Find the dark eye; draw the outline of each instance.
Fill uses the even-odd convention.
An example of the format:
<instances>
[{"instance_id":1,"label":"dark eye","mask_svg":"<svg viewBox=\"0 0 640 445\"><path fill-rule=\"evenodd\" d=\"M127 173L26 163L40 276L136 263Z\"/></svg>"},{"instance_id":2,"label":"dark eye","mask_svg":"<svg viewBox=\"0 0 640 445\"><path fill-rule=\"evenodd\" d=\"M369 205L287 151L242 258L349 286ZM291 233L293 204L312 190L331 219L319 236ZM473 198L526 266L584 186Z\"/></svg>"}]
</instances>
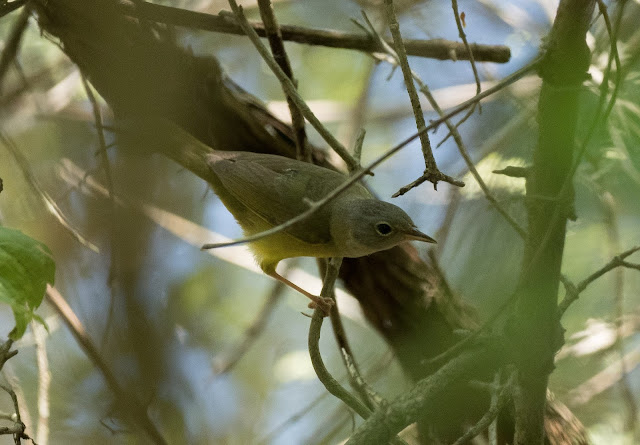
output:
<instances>
[{"instance_id":1,"label":"dark eye","mask_svg":"<svg viewBox=\"0 0 640 445\"><path fill-rule=\"evenodd\" d=\"M382 223L378 223L375 227L377 232L381 235L385 236L390 234L392 231L392 227L388 224L383 222Z\"/></svg>"}]
</instances>

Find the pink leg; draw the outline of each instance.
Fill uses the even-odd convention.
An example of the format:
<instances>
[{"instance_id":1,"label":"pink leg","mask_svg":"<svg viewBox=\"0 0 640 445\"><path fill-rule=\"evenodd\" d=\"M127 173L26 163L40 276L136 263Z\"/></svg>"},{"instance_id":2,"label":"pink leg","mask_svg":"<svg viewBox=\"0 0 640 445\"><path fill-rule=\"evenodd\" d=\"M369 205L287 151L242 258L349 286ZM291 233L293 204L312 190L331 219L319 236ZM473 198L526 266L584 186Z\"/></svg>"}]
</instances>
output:
<instances>
[{"instance_id":1,"label":"pink leg","mask_svg":"<svg viewBox=\"0 0 640 445\"><path fill-rule=\"evenodd\" d=\"M303 289L284 277L280 275L274 270L272 271L265 271L266 274L281 282L312 300L312 301L309 305L310 308L314 308L318 307L324 311L327 315L330 313L331 309L334 304L333 300L329 298L324 298L314 295Z\"/></svg>"}]
</instances>

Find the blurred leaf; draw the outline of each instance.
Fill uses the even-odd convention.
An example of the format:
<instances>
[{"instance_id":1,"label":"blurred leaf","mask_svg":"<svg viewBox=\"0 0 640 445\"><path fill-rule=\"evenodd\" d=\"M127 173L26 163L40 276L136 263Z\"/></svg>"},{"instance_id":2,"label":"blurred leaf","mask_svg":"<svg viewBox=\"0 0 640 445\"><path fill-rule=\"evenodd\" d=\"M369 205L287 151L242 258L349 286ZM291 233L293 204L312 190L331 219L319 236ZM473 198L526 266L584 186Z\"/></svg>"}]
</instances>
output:
<instances>
[{"instance_id":1,"label":"blurred leaf","mask_svg":"<svg viewBox=\"0 0 640 445\"><path fill-rule=\"evenodd\" d=\"M10 305L14 313L16 325L9 335L11 339L17 340L24 334L27 324L34 319L44 324L42 319L33 313L41 303L48 283L54 284L55 264L50 251L46 245L27 236L17 230L0 227L0 301Z\"/></svg>"}]
</instances>

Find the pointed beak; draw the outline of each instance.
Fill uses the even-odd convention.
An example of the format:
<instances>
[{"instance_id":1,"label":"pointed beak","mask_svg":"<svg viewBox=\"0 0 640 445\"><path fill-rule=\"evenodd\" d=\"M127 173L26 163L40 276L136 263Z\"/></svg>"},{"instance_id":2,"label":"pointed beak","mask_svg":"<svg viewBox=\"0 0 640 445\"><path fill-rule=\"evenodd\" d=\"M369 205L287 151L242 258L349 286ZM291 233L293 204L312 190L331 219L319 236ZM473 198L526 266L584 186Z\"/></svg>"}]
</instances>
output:
<instances>
[{"instance_id":1,"label":"pointed beak","mask_svg":"<svg viewBox=\"0 0 640 445\"><path fill-rule=\"evenodd\" d=\"M414 228L411 229L404 232L405 236L408 240L414 240L421 241L429 243L438 243L434 239L427 235Z\"/></svg>"}]
</instances>

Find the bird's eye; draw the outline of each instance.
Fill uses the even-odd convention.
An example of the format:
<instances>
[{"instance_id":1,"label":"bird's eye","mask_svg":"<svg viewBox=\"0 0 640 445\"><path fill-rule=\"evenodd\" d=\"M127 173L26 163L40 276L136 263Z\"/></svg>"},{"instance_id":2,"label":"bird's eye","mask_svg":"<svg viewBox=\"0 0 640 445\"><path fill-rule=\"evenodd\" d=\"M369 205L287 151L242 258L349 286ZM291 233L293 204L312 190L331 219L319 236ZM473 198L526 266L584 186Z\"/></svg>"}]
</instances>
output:
<instances>
[{"instance_id":1,"label":"bird's eye","mask_svg":"<svg viewBox=\"0 0 640 445\"><path fill-rule=\"evenodd\" d=\"M384 222L383 222L376 224L375 228L377 232L381 235L385 236L390 234L392 231L392 227L388 224Z\"/></svg>"}]
</instances>

